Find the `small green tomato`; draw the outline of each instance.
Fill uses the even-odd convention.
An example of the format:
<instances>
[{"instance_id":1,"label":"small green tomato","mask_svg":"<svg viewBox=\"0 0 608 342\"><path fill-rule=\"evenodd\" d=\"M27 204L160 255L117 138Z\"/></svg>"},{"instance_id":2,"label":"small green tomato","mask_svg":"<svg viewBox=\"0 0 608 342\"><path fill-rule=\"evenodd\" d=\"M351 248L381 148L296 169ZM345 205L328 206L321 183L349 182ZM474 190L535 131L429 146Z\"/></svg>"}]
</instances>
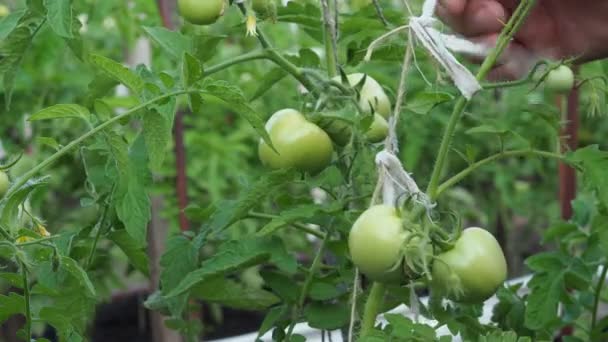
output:
<instances>
[{"instance_id":1,"label":"small green tomato","mask_svg":"<svg viewBox=\"0 0 608 342\"><path fill-rule=\"evenodd\" d=\"M258 151L259 157L263 164L273 169L288 168L292 167L300 171L315 174L327 167L330 163L333 155L333 146L330 138L325 131L313 123L309 122L301 113L293 109L284 109L273 114L266 124L266 129L277 152L276 152L262 140L260 140Z\"/></svg>"},{"instance_id":2,"label":"small green tomato","mask_svg":"<svg viewBox=\"0 0 608 342\"><path fill-rule=\"evenodd\" d=\"M568 93L573 88L574 84L574 73L569 67L564 65L560 65L560 66L550 71L544 80L546 89L553 92L560 93Z\"/></svg>"},{"instance_id":3,"label":"small green tomato","mask_svg":"<svg viewBox=\"0 0 608 342\"><path fill-rule=\"evenodd\" d=\"M196 25L209 25L215 23L219 17L223 15L225 7L225 0L178 0L178 10L182 17L189 22Z\"/></svg>"}]
</instances>

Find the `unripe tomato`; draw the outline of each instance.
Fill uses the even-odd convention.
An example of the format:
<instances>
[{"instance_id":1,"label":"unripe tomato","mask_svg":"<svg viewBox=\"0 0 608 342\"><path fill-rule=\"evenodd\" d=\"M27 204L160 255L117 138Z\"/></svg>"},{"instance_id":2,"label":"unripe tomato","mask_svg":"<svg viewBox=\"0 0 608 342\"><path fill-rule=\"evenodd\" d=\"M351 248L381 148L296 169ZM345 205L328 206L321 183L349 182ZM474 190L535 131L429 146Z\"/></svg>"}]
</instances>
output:
<instances>
[{"instance_id":1,"label":"unripe tomato","mask_svg":"<svg viewBox=\"0 0 608 342\"><path fill-rule=\"evenodd\" d=\"M380 114L374 114L374 120L369 128L366 133L367 140L373 143L377 143L383 141L387 137L389 129L388 123Z\"/></svg>"},{"instance_id":2,"label":"unripe tomato","mask_svg":"<svg viewBox=\"0 0 608 342\"><path fill-rule=\"evenodd\" d=\"M307 172L314 174L322 170L330 164L333 153L333 146L330 138L325 131L313 123L309 122L301 113L293 109L283 109L273 114L266 124L266 129L278 154L262 140L260 140L258 151L259 157L263 164L275 169L292 167L303 172Z\"/></svg>"},{"instance_id":3,"label":"unripe tomato","mask_svg":"<svg viewBox=\"0 0 608 342\"><path fill-rule=\"evenodd\" d=\"M567 93L573 88L574 84L574 74L568 66L562 65L550 71L544 80L546 89L554 92L561 93Z\"/></svg>"},{"instance_id":4,"label":"unripe tomato","mask_svg":"<svg viewBox=\"0 0 608 342\"><path fill-rule=\"evenodd\" d=\"M391 104L389 99L383 89L377 81L368 75L367 76L365 82L360 90L359 106L367 113L371 113L373 108L375 112L387 119L391 113ZM356 86L366 74L361 73L355 73L347 75L350 86ZM340 76L336 76L333 80L340 82L341 80Z\"/></svg>"},{"instance_id":5,"label":"unripe tomato","mask_svg":"<svg viewBox=\"0 0 608 342\"><path fill-rule=\"evenodd\" d=\"M1 171L0 172L0 198L4 196L8 190L10 185L10 182L8 176L5 172Z\"/></svg>"},{"instance_id":6,"label":"unripe tomato","mask_svg":"<svg viewBox=\"0 0 608 342\"><path fill-rule=\"evenodd\" d=\"M0 4L0 18L4 17L10 14L10 10L9 9L6 5Z\"/></svg>"},{"instance_id":7,"label":"unripe tomato","mask_svg":"<svg viewBox=\"0 0 608 342\"><path fill-rule=\"evenodd\" d=\"M401 264L402 248L408 234L403 227L402 221L394 207L386 205L375 205L363 212L355 222L349 234L348 244L352 260L362 273L374 281L399 281L403 276Z\"/></svg>"},{"instance_id":8,"label":"unripe tomato","mask_svg":"<svg viewBox=\"0 0 608 342\"><path fill-rule=\"evenodd\" d=\"M178 8L182 17L192 24L201 25L207 25L215 23L219 17L223 15L225 4L225 0L178 0Z\"/></svg>"},{"instance_id":9,"label":"unripe tomato","mask_svg":"<svg viewBox=\"0 0 608 342\"><path fill-rule=\"evenodd\" d=\"M507 264L502 249L493 235L484 229L473 227L464 230L453 248L441 254L437 255L432 267L432 282L433 288L456 302L471 303L480 303L491 297L506 279L507 275Z\"/></svg>"},{"instance_id":10,"label":"unripe tomato","mask_svg":"<svg viewBox=\"0 0 608 342\"><path fill-rule=\"evenodd\" d=\"M252 7L255 12L263 18L270 17L275 17L276 15L276 4L275 0L253 0L252 3Z\"/></svg>"}]
</instances>

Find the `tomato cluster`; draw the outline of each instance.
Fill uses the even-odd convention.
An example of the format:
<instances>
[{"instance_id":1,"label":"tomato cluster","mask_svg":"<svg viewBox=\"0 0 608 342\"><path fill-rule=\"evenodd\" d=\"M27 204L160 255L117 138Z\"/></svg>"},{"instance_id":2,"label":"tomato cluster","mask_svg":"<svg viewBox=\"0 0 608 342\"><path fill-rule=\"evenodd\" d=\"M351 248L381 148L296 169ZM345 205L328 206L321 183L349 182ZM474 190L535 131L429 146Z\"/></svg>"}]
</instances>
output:
<instances>
[{"instance_id":1,"label":"tomato cluster","mask_svg":"<svg viewBox=\"0 0 608 342\"><path fill-rule=\"evenodd\" d=\"M397 209L386 205L375 205L364 211L354 224L350 232L348 244L352 260L362 273L372 280L382 282L402 282L417 278L423 278L426 263L430 264L431 281L429 286L439 294L456 302L469 303L479 303L491 297L507 278L507 265L502 249L492 234L483 229L474 227L465 229L453 243L451 248L441 250L438 246L434 247L423 238L423 231L412 230L412 223L406 218L401 217ZM412 267L412 265L423 265L420 267Z\"/></svg>"}]
</instances>

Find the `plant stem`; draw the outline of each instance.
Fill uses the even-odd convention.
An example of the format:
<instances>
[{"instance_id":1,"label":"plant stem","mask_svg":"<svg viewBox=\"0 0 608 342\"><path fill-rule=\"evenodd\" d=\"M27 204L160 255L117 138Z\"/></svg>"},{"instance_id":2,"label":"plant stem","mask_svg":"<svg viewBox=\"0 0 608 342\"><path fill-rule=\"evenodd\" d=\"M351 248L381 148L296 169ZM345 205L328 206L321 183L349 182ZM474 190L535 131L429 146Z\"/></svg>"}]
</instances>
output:
<instances>
[{"instance_id":1,"label":"plant stem","mask_svg":"<svg viewBox=\"0 0 608 342\"><path fill-rule=\"evenodd\" d=\"M326 242L328 238L329 234L325 234L324 238L322 239L309 270L306 278L303 285L298 302L292 313L292 320L286 337L286 341L289 341L296 323L300 311L303 306L309 291L312 280L315 274L318 270L320 266L322 257Z\"/></svg>"},{"instance_id":2,"label":"plant stem","mask_svg":"<svg viewBox=\"0 0 608 342\"><path fill-rule=\"evenodd\" d=\"M9 198L12 194L24 185L27 181L33 177L39 172L76 147L85 140L91 137L115 123L139 111L152 104L177 95L200 92L200 90L179 90L154 98L135 107L102 123L71 142L59 150L26 173L16 180L5 196L5 198Z\"/></svg>"},{"instance_id":3,"label":"plant stem","mask_svg":"<svg viewBox=\"0 0 608 342\"><path fill-rule=\"evenodd\" d=\"M262 59L268 59L267 51L263 50L261 51L255 51L245 54L238 56L234 58L218 64L210 67L204 70L204 76L208 76L234 65L253 60Z\"/></svg>"},{"instance_id":4,"label":"plant stem","mask_svg":"<svg viewBox=\"0 0 608 342\"><path fill-rule=\"evenodd\" d=\"M480 68L476 76L477 81L485 79L487 75L495 64L499 57L506 48L514 35L523 23L535 3L535 0L522 0L505 27L500 34L496 46L485 59ZM468 102L462 95L455 105L442 139L433 171L427 189L427 193L432 200L438 196L437 189L456 127Z\"/></svg>"},{"instance_id":5,"label":"plant stem","mask_svg":"<svg viewBox=\"0 0 608 342\"><path fill-rule=\"evenodd\" d=\"M47 237L38 239L31 241L20 243L19 243L15 246L21 247L29 245L41 244L47 241L53 240L53 239L61 237L61 235L55 235Z\"/></svg>"},{"instance_id":6,"label":"plant stem","mask_svg":"<svg viewBox=\"0 0 608 342\"><path fill-rule=\"evenodd\" d=\"M596 325L597 319L597 315L600 299L601 291L608 273L608 264L605 264L601 267L603 267L596 289L592 314L591 329L591 333L592 333Z\"/></svg>"},{"instance_id":7,"label":"plant stem","mask_svg":"<svg viewBox=\"0 0 608 342\"><path fill-rule=\"evenodd\" d=\"M11 240L11 236L8 232L4 227L0 226L0 235L1 235L7 240Z\"/></svg>"},{"instance_id":8,"label":"plant stem","mask_svg":"<svg viewBox=\"0 0 608 342\"><path fill-rule=\"evenodd\" d=\"M321 0L321 4L324 24L324 38L327 68L327 71L329 78L336 76L337 72L336 34L337 34L335 29L336 25L332 16L332 11L337 11L337 8L330 8L332 7L327 0Z\"/></svg>"},{"instance_id":9,"label":"plant stem","mask_svg":"<svg viewBox=\"0 0 608 342\"><path fill-rule=\"evenodd\" d=\"M371 289L370 293L365 305L363 318L360 333L360 338L362 338L369 334L374 327L379 310L382 305L386 289L384 283L374 282Z\"/></svg>"},{"instance_id":10,"label":"plant stem","mask_svg":"<svg viewBox=\"0 0 608 342\"><path fill-rule=\"evenodd\" d=\"M305 224L300 223L296 222L292 222L284 225L290 225L297 229L309 234L313 235L321 239L325 238L326 234L318 231L311 228ZM269 219L271 220L280 218L279 216L270 214L255 212L252 211L247 215L251 218Z\"/></svg>"},{"instance_id":11,"label":"plant stem","mask_svg":"<svg viewBox=\"0 0 608 342\"><path fill-rule=\"evenodd\" d=\"M480 160L472 164L466 168L439 185L436 191L436 196L440 195L443 192L463 179L478 168L499 159L516 156L529 155L555 159L562 161L566 161L566 159L563 155L556 153L544 151L528 149L520 150L504 151Z\"/></svg>"},{"instance_id":12,"label":"plant stem","mask_svg":"<svg viewBox=\"0 0 608 342\"><path fill-rule=\"evenodd\" d=\"M32 321L30 303L30 298L29 283L26 265L22 262L21 264L24 294L25 306L25 325L24 329L26 336L26 341L31 341L31 323Z\"/></svg>"}]
</instances>

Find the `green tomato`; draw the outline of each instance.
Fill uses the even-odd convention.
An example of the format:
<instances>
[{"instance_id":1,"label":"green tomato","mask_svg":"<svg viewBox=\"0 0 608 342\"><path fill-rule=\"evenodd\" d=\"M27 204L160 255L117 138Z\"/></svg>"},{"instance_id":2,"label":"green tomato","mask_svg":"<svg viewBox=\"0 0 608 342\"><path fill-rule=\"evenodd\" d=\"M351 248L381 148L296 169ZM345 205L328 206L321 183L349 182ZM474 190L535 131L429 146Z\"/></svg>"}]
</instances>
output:
<instances>
[{"instance_id":1,"label":"green tomato","mask_svg":"<svg viewBox=\"0 0 608 342\"><path fill-rule=\"evenodd\" d=\"M374 120L369 128L366 133L367 140L373 143L377 143L383 141L387 137L389 129L388 123L385 118L378 114L374 114Z\"/></svg>"},{"instance_id":2,"label":"green tomato","mask_svg":"<svg viewBox=\"0 0 608 342\"><path fill-rule=\"evenodd\" d=\"M367 75L365 82L360 90L359 106L367 113L371 113L373 111L379 114L387 120L391 113L391 104L388 97L378 82L370 76ZM355 73L347 75L350 86L356 86L366 74L360 73ZM340 82L341 80L340 76L336 76L333 80Z\"/></svg>"},{"instance_id":3,"label":"green tomato","mask_svg":"<svg viewBox=\"0 0 608 342\"><path fill-rule=\"evenodd\" d=\"M574 74L568 66L562 65L550 71L544 80L546 89L553 92L562 93L567 93L573 88L574 84Z\"/></svg>"},{"instance_id":4,"label":"green tomato","mask_svg":"<svg viewBox=\"0 0 608 342\"><path fill-rule=\"evenodd\" d=\"M7 16L10 14L10 10L9 9L6 5L0 4L0 18Z\"/></svg>"},{"instance_id":5,"label":"green tomato","mask_svg":"<svg viewBox=\"0 0 608 342\"><path fill-rule=\"evenodd\" d=\"M252 7L255 12L263 18L268 18L266 17L274 18L276 15L277 8L275 0L253 0L252 3Z\"/></svg>"},{"instance_id":6,"label":"green tomato","mask_svg":"<svg viewBox=\"0 0 608 342\"><path fill-rule=\"evenodd\" d=\"M432 283L433 289L443 294L448 298L457 302L470 303L480 303L491 297L507 278L507 264L502 249L493 235L484 229L473 227L464 230L452 249L437 255L432 267Z\"/></svg>"},{"instance_id":7,"label":"green tomato","mask_svg":"<svg viewBox=\"0 0 608 342\"><path fill-rule=\"evenodd\" d=\"M266 124L265 128L268 133L277 152L276 152L261 139L258 148L259 157L263 164L273 169L288 168L293 167L300 171L314 174L319 172L325 168L330 164L333 154L333 146L330 138L325 131L313 123L309 122L301 113L293 109L283 109L273 114Z\"/></svg>"},{"instance_id":8,"label":"green tomato","mask_svg":"<svg viewBox=\"0 0 608 342\"><path fill-rule=\"evenodd\" d=\"M10 181L7 174L5 172L1 171L0 172L0 198L4 196L8 190L10 185Z\"/></svg>"},{"instance_id":9,"label":"green tomato","mask_svg":"<svg viewBox=\"0 0 608 342\"><path fill-rule=\"evenodd\" d=\"M404 229L402 221L394 207L386 205L375 205L363 212L355 222L349 234L348 244L352 260L362 273L374 281L391 282L403 279L402 256L402 248L408 234Z\"/></svg>"},{"instance_id":10,"label":"green tomato","mask_svg":"<svg viewBox=\"0 0 608 342\"><path fill-rule=\"evenodd\" d=\"M178 8L182 17L192 24L201 25L207 25L215 23L220 16L222 16L225 8L225 0L178 0Z\"/></svg>"}]
</instances>

